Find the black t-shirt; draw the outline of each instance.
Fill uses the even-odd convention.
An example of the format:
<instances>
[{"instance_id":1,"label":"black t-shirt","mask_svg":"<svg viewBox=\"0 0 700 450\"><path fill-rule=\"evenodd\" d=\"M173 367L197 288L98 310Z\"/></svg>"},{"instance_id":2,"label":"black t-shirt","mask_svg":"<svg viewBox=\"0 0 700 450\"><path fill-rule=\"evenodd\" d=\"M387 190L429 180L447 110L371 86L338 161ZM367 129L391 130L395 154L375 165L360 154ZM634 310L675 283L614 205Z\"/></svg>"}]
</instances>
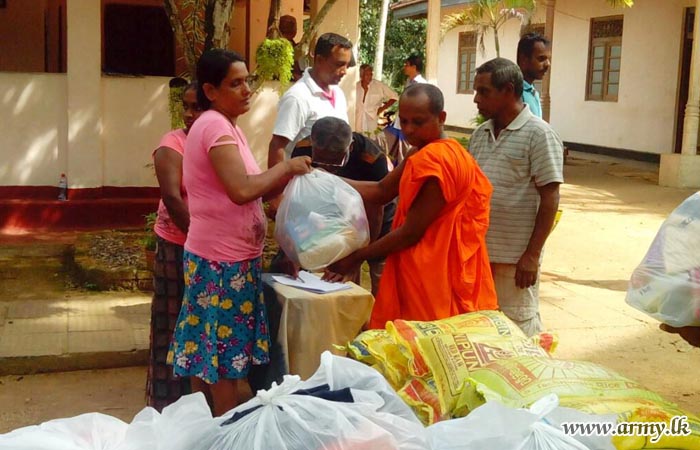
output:
<instances>
[{"instance_id":1,"label":"black t-shirt","mask_svg":"<svg viewBox=\"0 0 700 450\"><path fill-rule=\"evenodd\" d=\"M385 155L378 145L361 133L353 132L353 142L347 163L334 174L346 178L358 181L379 181L385 177L388 173L387 160ZM384 206L383 222L380 237L385 235L391 230L391 226L396 208L395 200ZM292 153L291 157L302 156L312 156L311 147L296 147Z\"/></svg>"}]
</instances>

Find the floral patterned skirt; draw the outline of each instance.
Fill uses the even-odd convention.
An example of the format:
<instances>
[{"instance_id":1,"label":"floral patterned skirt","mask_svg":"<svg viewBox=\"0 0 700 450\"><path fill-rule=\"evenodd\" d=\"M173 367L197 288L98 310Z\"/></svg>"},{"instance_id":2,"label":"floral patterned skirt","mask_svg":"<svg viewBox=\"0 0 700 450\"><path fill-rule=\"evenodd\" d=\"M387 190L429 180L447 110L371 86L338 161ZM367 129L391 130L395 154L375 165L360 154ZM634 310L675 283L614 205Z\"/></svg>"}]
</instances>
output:
<instances>
[{"instance_id":1,"label":"floral patterned skirt","mask_svg":"<svg viewBox=\"0 0 700 450\"><path fill-rule=\"evenodd\" d=\"M220 378L229 379L238 379L246 377L251 366L269 363L269 348L270 342L266 310L263 299L262 278L262 261L260 257L246 261L231 263L209 261L185 250L184 261L185 294L168 356L168 363L173 365L175 374L179 376L195 376L210 384L218 382Z\"/></svg>"}]
</instances>

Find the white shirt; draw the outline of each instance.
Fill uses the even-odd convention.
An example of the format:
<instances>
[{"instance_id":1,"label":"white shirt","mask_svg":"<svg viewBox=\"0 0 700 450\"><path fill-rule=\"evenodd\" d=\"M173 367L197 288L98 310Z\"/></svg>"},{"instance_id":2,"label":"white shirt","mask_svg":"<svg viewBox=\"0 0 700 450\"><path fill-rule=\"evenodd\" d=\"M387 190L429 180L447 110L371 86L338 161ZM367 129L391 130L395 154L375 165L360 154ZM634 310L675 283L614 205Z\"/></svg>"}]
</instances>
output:
<instances>
[{"instance_id":1,"label":"white shirt","mask_svg":"<svg viewBox=\"0 0 700 450\"><path fill-rule=\"evenodd\" d=\"M423 83L428 84L428 81L419 73L411 80L407 80L405 87L415 84Z\"/></svg>"},{"instance_id":2,"label":"white shirt","mask_svg":"<svg viewBox=\"0 0 700 450\"><path fill-rule=\"evenodd\" d=\"M289 157L297 143L310 136L312 126L318 119L329 116L341 119L349 123L347 112L347 103L343 92L338 85L328 86L335 99L335 105L325 96L326 94L311 77L308 68L299 80L283 95L278 104L278 112L273 131L273 135L281 136L291 140L284 150Z\"/></svg>"},{"instance_id":3,"label":"white shirt","mask_svg":"<svg viewBox=\"0 0 700 450\"><path fill-rule=\"evenodd\" d=\"M362 85L361 81L357 81L356 94L357 103L356 110L356 119L355 123L356 131L361 132L374 132L378 126L378 116L377 111L387 100L398 100L398 95L389 86L378 80L372 79L369 84L366 93Z\"/></svg>"},{"instance_id":4,"label":"white shirt","mask_svg":"<svg viewBox=\"0 0 700 450\"><path fill-rule=\"evenodd\" d=\"M470 139L469 150L493 186L489 227L486 238L489 256L492 263L516 264L527 247L534 227L540 199L537 187L549 184L563 182L563 144L556 132L545 122L532 114L526 105L518 116L495 139L492 119L488 120L474 131Z\"/></svg>"}]
</instances>

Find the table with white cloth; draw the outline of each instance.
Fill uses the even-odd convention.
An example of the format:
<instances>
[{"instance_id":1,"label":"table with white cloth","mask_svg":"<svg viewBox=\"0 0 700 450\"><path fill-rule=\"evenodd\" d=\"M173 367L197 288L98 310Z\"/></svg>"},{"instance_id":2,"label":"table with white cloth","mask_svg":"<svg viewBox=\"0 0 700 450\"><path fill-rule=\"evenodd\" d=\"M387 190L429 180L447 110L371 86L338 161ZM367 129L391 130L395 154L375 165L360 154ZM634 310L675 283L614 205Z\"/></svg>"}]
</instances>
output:
<instances>
[{"instance_id":1,"label":"table with white cloth","mask_svg":"<svg viewBox=\"0 0 700 450\"><path fill-rule=\"evenodd\" d=\"M323 294L318 294L284 285L273 280L271 274L265 273L263 277L265 302L267 307L271 338L270 365L262 369L267 380L253 388L266 388L271 381L280 380L282 375L289 373L299 375L304 379L312 375L318 367L321 353L327 350L343 356L333 345L344 345L358 335L369 318L375 300L370 292L348 281L349 289ZM251 377L261 378L260 372L251 373ZM251 384L257 384L251 378Z\"/></svg>"}]
</instances>

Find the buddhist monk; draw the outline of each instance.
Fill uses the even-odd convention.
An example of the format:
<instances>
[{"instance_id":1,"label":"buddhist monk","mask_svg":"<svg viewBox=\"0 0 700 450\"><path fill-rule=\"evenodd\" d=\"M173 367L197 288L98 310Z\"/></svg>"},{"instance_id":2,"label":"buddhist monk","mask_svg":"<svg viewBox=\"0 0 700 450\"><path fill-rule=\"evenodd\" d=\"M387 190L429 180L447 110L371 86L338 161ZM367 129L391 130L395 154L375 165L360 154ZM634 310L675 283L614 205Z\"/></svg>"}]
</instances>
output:
<instances>
[{"instance_id":1,"label":"buddhist monk","mask_svg":"<svg viewBox=\"0 0 700 450\"><path fill-rule=\"evenodd\" d=\"M359 191L366 203L385 204L398 196L398 205L390 233L328 267L324 276L327 280L338 281L353 273L364 260L386 257L386 265L381 278L376 301L369 324L369 328L383 328L388 321L397 319L431 321L473 311L498 308L485 241L489 220L489 208L492 186L470 154L455 140L447 137L444 131L445 116L443 95L437 87L429 84L416 84L407 88L400 98L399 115L404 135L413 148L404 162L379 182L347 181Z\"/></svg>"}]
</instances>

